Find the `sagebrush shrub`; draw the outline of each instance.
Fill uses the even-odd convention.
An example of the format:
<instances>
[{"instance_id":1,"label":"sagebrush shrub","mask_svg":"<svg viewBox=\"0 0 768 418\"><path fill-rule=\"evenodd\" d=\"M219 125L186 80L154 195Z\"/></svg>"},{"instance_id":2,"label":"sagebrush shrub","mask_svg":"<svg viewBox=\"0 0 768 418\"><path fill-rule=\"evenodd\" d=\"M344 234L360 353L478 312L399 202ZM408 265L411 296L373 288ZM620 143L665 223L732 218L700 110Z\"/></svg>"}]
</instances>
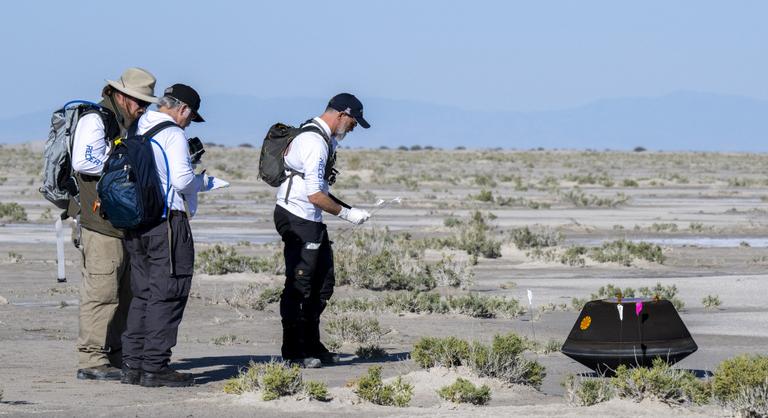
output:
<instances>
[{"instance_id":1,"label":"sagebrush shrub","mask_svg":"<svg viewBox=\"0 0 768 418\"><path fill-rule=\"evenodd\" d=\"M399 375L392 384L384 384L381 375L382 366L373 366L368 369L367 374L358 379L354 392L361 398L377 405L405 407L409 404L413 395L413 385L406 383Z\"/></svg>"},{"instance_id":2,"label":"sagebrush shrub","mask_svg":"<svg viewBox=\"0 0 768 418\"><path fill-rule=\"evenodd\" d=\"M545 369L540 363L525 358L524 352L530 345L527 341L513 333L505 335L496 335L491 345L486 345L476 341L471 343L454 337L439 338L433 337L425 337L419 340L414 346L411 356L418 365L424 368L439 366L450 367L464 365L469 367L480 376L485 376L499 379L508 383L529 385L539 389L546 374Z\"/></svg>"},{"instance_id":3,"label":"sagebrush shrub","mask_svg":"<svg viewBox=\"0 0 768 418\"><path fill-rule=\"evenodd\" d=\"M304 392L306 396L312 399L324 402L330 401L332 399L328 391L327 385L325 383L317 381L305 381L304 384Z\"/></svg>"},{"instance_id":4,"label":"sagebrush shrub","mask_svg":"<svg viewBox=\"0 0 768 418\"><path fill-rule=\"evenodd\" d=\"M708 402L711 397L711 388L709 383L699 380L692 372L673 368L661 358L654 359L650 368L643 367L629 368L622 364L616 369L615 374L611 381L616 390L617 395L622 398L628 398L639 402L647 398L670 404L703 404Z\"/></svg>"},{"instance_id":5,"label":"sagebrush shrub","mask_svg":"<svg viewBox=\"0 0 768 418\"><path fill-rule=\"evenodd\" d=\"M639 259L661 264L663 264L665 258L662 250L659 245L643 242L636 243L622 239L604 243L599 247L593 248L590 253L590 257L596 261L602 263L612 262L621 264L625 266L631 266L634 259Z\"/></svg>"},{"instance_id":6,"label":"sagebrush shrub","mask_svg":"<svg viewBox=\"0 0 768 418\"><path fill-rule=\"evenodd\" d=\"M212 275L221 275L229 273L237 273L249 271L255 272L270 271L274 271L276 267L274 257L271 259L239 255L234 247L216 244L211 248L202 251L197 254L195 262L195 267L197 271Z\"/></svg>"},{"instance_id":7,"label":"sagebrush shrub","mask_svg":"<svg viewBox=\"0 0 768 418\"><path fill-rule=\"evenodd\" d=\"M765 383L768 379L768 356L760 355L741 355L730 359L725 360L719 364L714 373L714 377L712 383L714 396L721 402L728 402L734 399L741 390L748 387L755 387Z\"/></svg>"},{"instance_id":8,"label":"sagebrush shrub","mask_svg":"<svg viewBox=\"0 0 768 418\"><path fill-rule=\"evenodd\" d=\"M28 217L26 211L22 206L15 202L5 203L0 202L0 219L7 219L13 221L27 221Z\"/></svg>"},{"instance_id":9,"label":"sagebrush shrub","mask_svg":"<svg viewBox=\"0 0 768 418\"><path fill-rule=\"evenodd\" d=\"M438 390L438 395L445 400L455 403L470 403L476 405L485 405L490 401L491 395L490 387L483 385L478 387L467 380L462 378L458 378L452 385L445 386Z\"/></svg>"},{"instance_id":10,"label":"sagebrush shrub","mask_svg":"<svg viewBox=\"0 0 768 418\"><path fill-rule=\"evenodd\" d=\"M579 406L589 406L610 400L616 394L610 380L602 378L589 378L577 377L573 375L568 375L563 383L566 393L566 399L569 404Z\"/></svg>"},{"instance_id":11,"label":"sagebrush shrub","mask_svg":"<svg viewBox=\"0 0 768 418\"><path fill-rule=\"evenodd\" d=\"M340 316L327 321L325 329L331 338L346 343L369 344L378 344L382 336L392 331L382 327L377 319L352 316Z\"/></svg>"},{"instance_id":12,"label":"sagebrush shrub","mask_svg":"<svg viewBox=\"0 0 768 418\"><path fill-rule=\"evenodd\" d=\"M224 386L224 392L231 394L240 394L260 390L262 393L262 399L266 401L277 399L283 396L293 395L300 392L303 387L301 372L298 365L294 365L290 366L282 362L272 361L268 363L262 364L250 362L248 367L240 372L236 377L228 380Z\"/></svg>"}]
</instances>

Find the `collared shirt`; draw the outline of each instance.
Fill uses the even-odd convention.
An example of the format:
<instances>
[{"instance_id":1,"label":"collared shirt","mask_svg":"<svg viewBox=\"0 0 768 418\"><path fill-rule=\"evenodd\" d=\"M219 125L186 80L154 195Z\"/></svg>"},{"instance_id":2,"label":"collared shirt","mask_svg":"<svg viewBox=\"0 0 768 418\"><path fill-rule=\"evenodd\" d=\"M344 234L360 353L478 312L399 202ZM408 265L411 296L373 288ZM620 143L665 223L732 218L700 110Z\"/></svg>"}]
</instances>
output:
<instances>
[{"instance_id":1,"label":"collared shirt","mask_svg":"<svg viewBox=\"0 0 768 418\"><path fill-rule=\"evenodd\" d=\"M84 174L98 176L102 174L104 163L109 155L109 146L108 142L105 138L105 126L101 116L97 113L90 113L81 117L77 123L73 140L72 153L72 167L74 171Z\"/></svg>"},{"instance_id":2,"label":"collared shirt","mask_svg":"<svg viewBox=\"0 0 768 418\"><path fill-rule=\"evenodd\" d=\"M153 137L160 147L153 143L153 148L158 175L161 181L163 193L167 191L169 176L171 187L166 200L170 205L171 210L185 211L185 200L187 201L190 215L194 215L197 207L196 193L202 188L202 176L195 176L191 162L186 134L180 127L173 126L164 129ZM169 115L161 112L148 110L139 118L137 134L143 134L159 123L166 121L175 122ZM165 157L167 157L170 173L170 177L166 171Z\"/></svg>"},{"instance_id":3,"label":"collared shirt","mask_svg":"<svg viewBox=\"0 0 768 418\"><path fill-rule=\"evenodd\" d=\"M294 176L287 202L285 197L288 187L289 180L284 181L277 191L277 204L297 216L310 221L322 222L322 209L309 202L308 196L320 192L329 193L329 186L325 176L325 167L330 155L334 152L338 142L333 138L329 125L319 117L315 117L311 122L321 128L331 138L331 150L323 137L315 132L305 132L300 134L293 140L285 157L285 163L287 167L304 174L303 178L299 176Z\"/></svg>"}]
</instances>

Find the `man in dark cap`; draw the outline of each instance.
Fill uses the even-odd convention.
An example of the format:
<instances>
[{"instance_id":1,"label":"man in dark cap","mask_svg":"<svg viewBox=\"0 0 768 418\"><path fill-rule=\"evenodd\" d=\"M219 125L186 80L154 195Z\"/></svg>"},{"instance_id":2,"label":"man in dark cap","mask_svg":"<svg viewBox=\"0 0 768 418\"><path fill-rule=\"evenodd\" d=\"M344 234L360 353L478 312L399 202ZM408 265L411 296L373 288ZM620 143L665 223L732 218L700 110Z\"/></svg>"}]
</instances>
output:
<instances>
[{"instance_id":1,"label":"man in dark cap","mask_svg":"<svg viewBox=\"0 0 768 418\"><path fill-rule=\"evenodd\" d=\"M362 104L353 94L343 93L332 98L323 114L302 125L303 131L292 141L284 160L291 178L279 187L274 215L275 226L284 243L284 254L286 269L286 280L280 303L283 331L282 355L284 359L312 368L337 362L339 357L330 351L320 342L319 333L320 316L332 294L335 283L333 255L322 213L327 212L358 225L366 221L371 215L365 210L345 206L331 195L329 187L335 179L335 152L338 143L359 124L364 128L371 127L364 118Z\"/></svg>"},{"instance_id":2,"label":"man in dark cap","mask_svg":"<svg viewBox=\"0 0 768 418\"><path fill-rule=\"evenodd\" d=\"M181 83L168 87L158 102L158 111L146 111L138 121L136 134L151 134L157 145L153 144L157 171L163 190L170 190L165 199L170 213L165 220L145 228L126 231L125 244L131 258L131 288L134 296L129 309L126 329L122 337L123 348L122 383L137 384L148 387L165 386L179 387L192 385L194 381L191 375L177 372L170 368L171 349L176 345L178 329L189 295L194 263L194 245L188 218L196 213L196 193L211 189L213 182L211 177L193 172L185 129L192 122L204 122L199 113L200 97L194 89Z\"/></svg>"}]
</instances>

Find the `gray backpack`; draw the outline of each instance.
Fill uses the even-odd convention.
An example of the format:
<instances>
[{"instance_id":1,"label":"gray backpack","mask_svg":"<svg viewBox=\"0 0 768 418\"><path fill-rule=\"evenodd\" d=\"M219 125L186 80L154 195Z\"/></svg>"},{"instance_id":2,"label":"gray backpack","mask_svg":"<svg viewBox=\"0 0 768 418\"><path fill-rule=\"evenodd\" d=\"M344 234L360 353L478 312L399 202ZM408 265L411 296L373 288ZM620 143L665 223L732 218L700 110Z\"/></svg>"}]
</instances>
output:
<instances>
[{"instance_id":1,"label":"gray backpack","mask_svg":"<svg viewBox=\"0 0 768 418\"><path fill-rule=\"evenodd\" d=\"M67 102L62 108L53 112L51 119L51 125L48 139L45 145L43 156L43 162L42 185L39 190L46 199L61 209L67 209L70 199L78 195L78 188L73 173L71 159L72 144L77 123L80 118L87 113L97 112L103 117L106 110L95 103L79 100Z\"/></svg>"}]
</instances>

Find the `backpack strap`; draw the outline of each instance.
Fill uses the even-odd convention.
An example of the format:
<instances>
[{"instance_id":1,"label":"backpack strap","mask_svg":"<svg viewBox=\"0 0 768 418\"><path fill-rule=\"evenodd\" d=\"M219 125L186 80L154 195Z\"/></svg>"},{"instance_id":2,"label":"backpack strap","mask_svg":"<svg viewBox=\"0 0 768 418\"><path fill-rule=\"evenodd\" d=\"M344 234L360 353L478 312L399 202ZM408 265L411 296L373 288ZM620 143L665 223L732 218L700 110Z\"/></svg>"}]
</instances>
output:
<instances>
[{"instance_id":1,"label":"backpack strap","mask_svg":"<svg viewBox=\"0 0 768 418\"><path fill-rule=\"evenodd\" d=\"M171 121L163 121L154 126L141 135L146 138L152 138L156 135L161 131L169 127L174 126L179 126L175 122Z\"/></svg>"},{"instance_id":2,"label":"backpack strap","mask_svg":"<svg viewBox=\"0 0 768 418\"><path fill-rule=\"evenodd\" d=\"M300 132L296 136L306 132L312 132L317 134L321 136L325 141L330 151L331 147L331 138L327 135L325 131L315 123L313 119L310 119L299 126ZM288 185L285 196L284 201L287 205L290 192L292 187L293 177L298 176L304 179L304 173L299 172L290 168L286 167L286 168L290 173L288 177Z\"/></svg>"},{"instance_id":3,"label":"backpack strap","mask_svg":"<svg viewBox=\"0 0 768 418\"><path fill-rule=\"evenodd\" d=\"M167 187L164 196L164 202L163 217L167 219L168 211L168 195L170 192L171 187L170 180L170 173L168 159L164 149L154 138L158 133L167 128L174 126L178 126L175 122L169 121L164 121L150 128L146 133L142 134L143 140L148 140L156 145L161 151L164 159L167 177Z\"/></svg>"},{"instance_id":4,"label":"backpack strap","mask_svg":"<svg viewBox=\"0 0 768 418\"><path fill-rule=\"evenodd\" d=\"M170 221L170 213L168 199L168 195L171 189L169 164L166 152L163 148L153 137L166 128L179 125L171 121L164 121L149 129L149 130L142 135L143 140L147 140L156 145L161 150L164 160L167 178L167 187L164 196L163 218L166 220L169 246L169 257L170 275L175 277L175 261L173 249L173 239Z\"/></svg>"}]
</instances>

